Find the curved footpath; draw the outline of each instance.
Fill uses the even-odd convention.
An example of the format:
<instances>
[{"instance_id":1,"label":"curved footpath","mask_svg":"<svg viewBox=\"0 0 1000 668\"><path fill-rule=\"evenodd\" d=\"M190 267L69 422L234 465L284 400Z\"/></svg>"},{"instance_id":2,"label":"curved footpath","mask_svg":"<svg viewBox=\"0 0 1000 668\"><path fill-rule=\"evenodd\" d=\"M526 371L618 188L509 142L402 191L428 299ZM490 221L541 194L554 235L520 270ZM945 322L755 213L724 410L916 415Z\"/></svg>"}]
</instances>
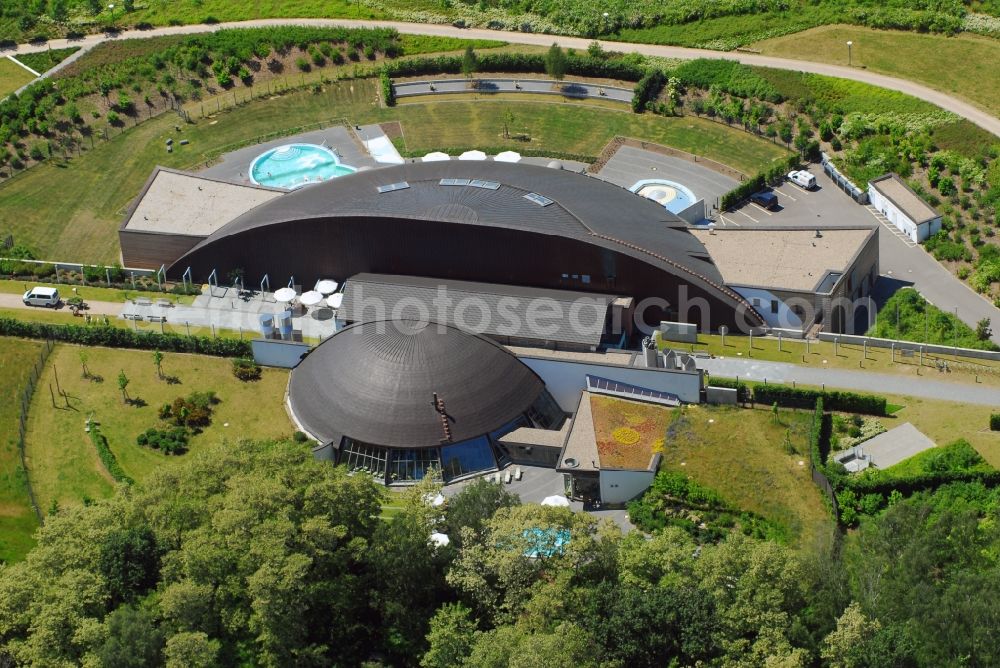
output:
<instances>
[{"instance_id":1,"label":"curved footpath","mask_svg":"<svg viewBox=\"0 0 1000 668\"><path fill-rule=\"evenodd\" d=\"M101 34L89 35L79 40L60 39L37 45L23 44L6 52L13 55L43 51L49 48L82 47L77 57L94 46L108 40L210 32L226 28L244 28L289 25L328 27L368 28L381 26L394 28L403 34L410 34L475 39L494 39L516 44L548 46L557 41L563 47L585 50L592 40L576 37L478 29L461 29L450 25L338 19L263 19L207 25L172 26L142 31L134 30L124 31L115 36ZM662 57L687 59L711 57L738 61L745 64L812 73L858 81L907 94L925 100L957 115L1000 137L1000 119L970 104L944 93L910 81L855 68L736 52L727 52L622 42L600 42L606 50ZM65 61L42 76L49 75L66 65Z\"/></svg>"}]
</instances>

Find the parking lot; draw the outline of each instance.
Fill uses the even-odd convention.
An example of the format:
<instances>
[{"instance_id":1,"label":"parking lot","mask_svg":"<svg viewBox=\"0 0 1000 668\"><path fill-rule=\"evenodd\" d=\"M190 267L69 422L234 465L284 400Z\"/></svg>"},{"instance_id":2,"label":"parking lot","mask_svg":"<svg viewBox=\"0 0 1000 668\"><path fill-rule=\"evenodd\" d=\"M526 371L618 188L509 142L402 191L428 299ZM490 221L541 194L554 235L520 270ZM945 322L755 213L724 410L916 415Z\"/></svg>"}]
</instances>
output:
<instances>
[{"instance_id":1,"label":"parking lot","mask_svg":"<svg viewBox=\"0 0 1000 668\"><path fill-rule=\"evenodd\" d=\"M769 211L753 203L748 203L734 211L722 212L718 215L718 227L751 227L755 226L780 227L826 226L831 227L877 226L877 221L865 207L859 205L839 189L821 169L814 168L809 170L816 177L817 185L815 190L807 191L787 181L772 190L778 197L778 208Z\"/></svg>"}]
</instances>

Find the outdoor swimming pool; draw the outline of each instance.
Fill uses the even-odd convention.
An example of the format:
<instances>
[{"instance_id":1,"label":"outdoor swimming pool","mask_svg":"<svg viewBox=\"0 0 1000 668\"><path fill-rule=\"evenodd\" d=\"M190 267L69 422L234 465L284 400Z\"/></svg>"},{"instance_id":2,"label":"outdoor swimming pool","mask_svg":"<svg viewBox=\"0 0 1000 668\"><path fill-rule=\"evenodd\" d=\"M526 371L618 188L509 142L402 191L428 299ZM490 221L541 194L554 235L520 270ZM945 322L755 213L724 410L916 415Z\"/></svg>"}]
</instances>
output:
<instances>
[{"instance_id":1,"label":"outdoor swimming pool","mask_svg":"<svg viewBox=\"0 0 1000 668\"><path fill-rule=\"evenodd\" d=\"M356 167L342 164L336 154L326 147L312 144L289 144L268 150L255 158L250 167L249 174L252 182L259 185L288 189L294 189L328 180L356 172Z\"/></svg>"},{"instance_id":2,"label":"outdoor swimming pool","mask_svg":"<svg viewBox=\"0 0 1000 668\"><path fill-rule=\"evenodd\" d=\"M694 204L697 200L693 192L685 186L672 181L659 179L640 180L629 189L634 193L659 203L672 213L678 214Z\"/></svg>"}]
</instances>

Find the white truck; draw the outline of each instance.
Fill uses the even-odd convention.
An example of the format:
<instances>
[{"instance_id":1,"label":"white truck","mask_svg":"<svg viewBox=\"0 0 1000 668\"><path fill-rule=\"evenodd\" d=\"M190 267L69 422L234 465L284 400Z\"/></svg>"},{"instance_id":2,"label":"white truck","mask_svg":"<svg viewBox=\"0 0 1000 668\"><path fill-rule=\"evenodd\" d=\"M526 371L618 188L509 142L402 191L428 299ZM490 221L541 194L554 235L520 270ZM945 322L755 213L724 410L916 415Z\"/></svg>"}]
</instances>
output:
<instances>
[{"instance_id":1,"label":"white truck","mask_svg":"<svg viewBox=\"0 0 1000 668\"><path fill-rule=\"evenodd\" d=\"M788 173L787 178L791 182L806 190L813 190L816 186L816 177L806 170L796 170Z\"/></svg>"}]
</instances>

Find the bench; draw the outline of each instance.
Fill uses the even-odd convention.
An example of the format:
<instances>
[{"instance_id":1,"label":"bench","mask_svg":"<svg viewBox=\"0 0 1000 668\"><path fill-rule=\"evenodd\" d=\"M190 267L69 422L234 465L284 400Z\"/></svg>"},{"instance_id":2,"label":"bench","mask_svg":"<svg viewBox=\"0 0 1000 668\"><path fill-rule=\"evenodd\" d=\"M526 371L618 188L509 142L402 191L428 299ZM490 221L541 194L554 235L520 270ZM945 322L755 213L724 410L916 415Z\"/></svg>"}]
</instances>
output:
<instances>
[{"instance_id":1,"label":"bench","mask_svg":"<svg viewBox=\"0 0 1000 668\"><path fill-rule=\"evenodd\" d=\"M151 299L144 297L136 297L133 301L136 305L150 306L154 305Z\"/></svg>"},{"instance_id":2,"label":"bench","mask_svg":"<svg viewBox=\"0 0 1000 668\"><path fill-rule=\"evenodd\" d=\"M167 319L165 316L157 316L151 315L147 318L150 323L166 323ZM141 319L141 315L140 317L139 319Z\"/></svg>"},{"instance_id":3,"label":"bench","mask_svg":"<svg viewBox=\"0 0 1000 668\"><path fill-rule=\"evenodd\" d=\"M143 320L143 316L138 314L129 313L125 313L121 316L127 320L136 320L140 321Z\"/></svg>"},{"instance_id":4,"label":"bench","mask_svg":"<svg viewBox=\"0 0 1000 668\"><path fill-rule=\"evenodd\" d=\"M163 307L173 307L174 303L169 299L161 298L156 299L156 306Z\"/></svg>"}]
</instances>

